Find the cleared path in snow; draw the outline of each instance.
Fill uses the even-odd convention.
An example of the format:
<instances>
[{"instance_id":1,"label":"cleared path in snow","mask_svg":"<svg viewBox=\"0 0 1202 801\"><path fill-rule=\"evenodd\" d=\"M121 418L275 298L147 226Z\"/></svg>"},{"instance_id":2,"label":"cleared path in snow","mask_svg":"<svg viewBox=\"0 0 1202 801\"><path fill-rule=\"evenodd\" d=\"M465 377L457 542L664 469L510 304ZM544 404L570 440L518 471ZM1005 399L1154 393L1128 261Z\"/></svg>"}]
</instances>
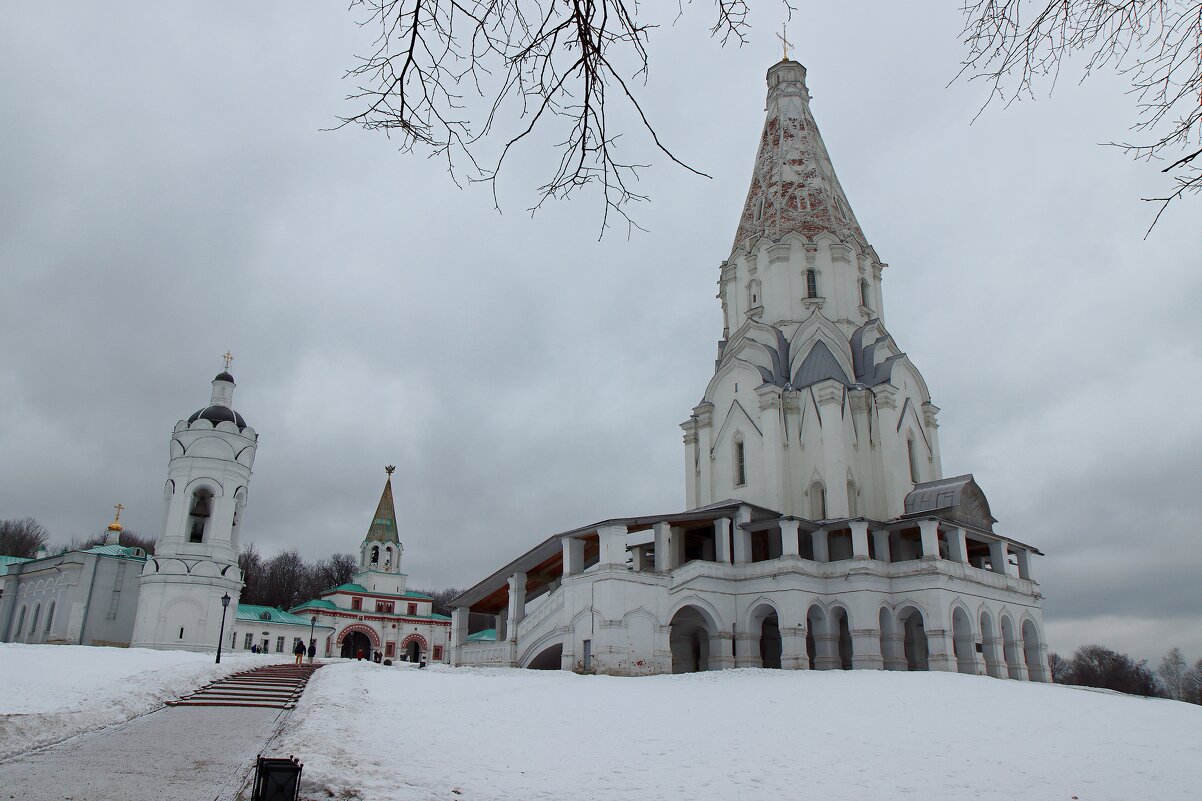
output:
<instances>
[{"instance_id":1,"label":"cleared path in snow","mask_svg":"<svg viewBox=\"0 0 1202 801\"><path fill-rule=\"evenodd\" d=\"M240 701L231 704L170 706L113 728L83 735L0 765L0 797L30 801L90 801L94 799L120 799L124 801L199 801L203 799L232 799L253 769L255 758L283 725L294 704L282 707L275 699L268 705L249 705ZM278 671L277 667L263 667L261 671Z\"/></svg>"}]
</instances>

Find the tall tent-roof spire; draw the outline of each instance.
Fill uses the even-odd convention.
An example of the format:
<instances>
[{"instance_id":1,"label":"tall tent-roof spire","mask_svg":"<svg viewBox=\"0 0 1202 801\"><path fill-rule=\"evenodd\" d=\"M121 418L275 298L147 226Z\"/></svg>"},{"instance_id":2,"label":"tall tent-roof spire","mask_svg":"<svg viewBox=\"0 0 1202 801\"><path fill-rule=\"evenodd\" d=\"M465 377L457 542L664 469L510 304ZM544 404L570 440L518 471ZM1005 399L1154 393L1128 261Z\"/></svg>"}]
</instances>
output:
<instances>
[{"instance_id":1,"label":"tall tent-roof spire","mask_svg":"<svg viewBox=\"0 0 1202 801\"><path fill-rule=\"evenodd\" d=\"M396 467L390 465L385 468L388 477L365 541L389 543L399 543L398 529L391 484L391 476Z\"/></svg>"},{"instance_id":2,"label":"tall tent-roof spire","mask_svg":"<svg viewBox=\"0 0 1202 801\"><path fill-rule=\"evenodd\" d=\"M771 67L766 74L768 87L765 121L748 194L735 238L734 248L748 247L763 237L775 242L788 234L795 233L811 238L820 233L829 233L848 243L854 242L865 253L869 246L840 184L809 106L810 96L805 82L806 70L800 63L786 58Z\"/></svg>"}]
</instances>

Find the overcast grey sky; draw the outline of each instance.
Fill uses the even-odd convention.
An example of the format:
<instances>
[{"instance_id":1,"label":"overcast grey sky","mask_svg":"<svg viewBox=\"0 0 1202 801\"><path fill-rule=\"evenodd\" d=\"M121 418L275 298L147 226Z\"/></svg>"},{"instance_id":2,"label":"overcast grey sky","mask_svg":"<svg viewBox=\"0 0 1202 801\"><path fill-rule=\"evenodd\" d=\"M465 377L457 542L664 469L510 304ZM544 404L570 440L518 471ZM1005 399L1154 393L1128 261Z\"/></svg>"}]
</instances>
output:
<instances>
[{"instance_id":1,"label":"overcast grey sky","mask_svg":"<svg viewBox=\"0 0 1202 801\"><path fill-rule=\"evenodd\" d=\"M707 37L707 5L652 33L650 79L642 95L663 140L712 181L658 161L640 184L654 199L636 212L647 232L598 238L599 205L589 196L526 215L551 154L532 146L519 152L501 183L502 215L484 188L456 189L439 162L399 154L385 137L356 130L325 132L349 107L341 74L370 43L343 3L69 4L11 6L0 29L0 265L5 282L0 330L0 518L36 516L60 542L101 529L119 500L130 528L157 535L169 435L176 421L205 405L224 350L235 352L236 407L261 434L245 529L265 555L295 545L309 560L355 549L365 532L391 462L411 585L465 587L553 532L608 517L674 511L684 506L682 422L711 377L720 323L718 265L729 253L762 121L765 70L777 57L778 6L755 3L751 45L722 49ZM1173 207L1145 242L1152 209L1139 199L1164 190L1155 171L1097 143L1126 137L1134 105L1118 79L1063 80L1052 98L989 111L970 126L985 87L948 84L960 59L958 2L807 5L789 32L808 71L814 112L856 215L885 262L885 322L925 375L941 414L944 473L974 472L1006 534L1046 551L1036 564L1053 651L1095 641L1154 661L1173 644L1202 657L1201 520L1202 358L1195 306L1201 298L1199 200ZM648 142L633 128L622 144L632 161L654 158Z\"/></svg>"}]
</instances>

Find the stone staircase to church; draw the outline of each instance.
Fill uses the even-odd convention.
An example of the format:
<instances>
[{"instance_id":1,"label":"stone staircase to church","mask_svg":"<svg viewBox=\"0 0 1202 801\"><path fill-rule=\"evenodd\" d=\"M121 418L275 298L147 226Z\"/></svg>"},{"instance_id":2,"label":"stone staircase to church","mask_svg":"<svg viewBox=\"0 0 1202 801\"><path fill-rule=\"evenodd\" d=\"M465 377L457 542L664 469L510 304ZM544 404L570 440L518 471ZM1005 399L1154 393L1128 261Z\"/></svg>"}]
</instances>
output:
<instances>
[{"instance_id":1,"label":"stone staircase to church","mask_svg":"<svg viewBox=\"0 0 1202 801\"><path fill-rule=\"evenodd\" d=\"M294 708L310 678L321 665L305 665L275 664L233 674L210 684L193 693L174 701L167 702L168 706L244 707L286 709Z\"/></svg>"}]
</instances>

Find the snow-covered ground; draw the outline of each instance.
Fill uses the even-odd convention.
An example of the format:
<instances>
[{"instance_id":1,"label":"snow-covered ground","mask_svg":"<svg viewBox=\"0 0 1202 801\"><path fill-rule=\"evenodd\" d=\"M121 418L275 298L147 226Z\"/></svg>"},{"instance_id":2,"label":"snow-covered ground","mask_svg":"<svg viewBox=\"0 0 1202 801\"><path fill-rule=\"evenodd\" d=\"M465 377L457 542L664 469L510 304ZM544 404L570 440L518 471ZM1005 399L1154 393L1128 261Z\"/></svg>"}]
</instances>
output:
<instances>
[{"instance_id":1,"label":"snow-covered ground","mask_svg":"<svg viewBox=\"0 0 1202 801\"><path fill-rule=\"evenodd\" d=\"M239 653L223 654L220 666L214 663L214 654L145 649L50 645L32 645L0 643L0 759L85 732L115 724L152 710L219 677L264 664L291 660L280 657Z\"/></svg>"},{"instance_id":2,"label":"snow-covered ground","mask_svg":"<svg viewBox=\"0 0 1202 801\"><path fill-rule=\"evenodd\" d=\"M334 663L317 672L274 752L296 755L304 764L304 798L515 800L614 799L714 801L737 799L956 799L1012 801L1197 800L1202 784L1202 706L1073 688L940 673L727 671L677 676L622 678L518 670L387 667L358 663Z\"/></svg>"}]
</instances>

